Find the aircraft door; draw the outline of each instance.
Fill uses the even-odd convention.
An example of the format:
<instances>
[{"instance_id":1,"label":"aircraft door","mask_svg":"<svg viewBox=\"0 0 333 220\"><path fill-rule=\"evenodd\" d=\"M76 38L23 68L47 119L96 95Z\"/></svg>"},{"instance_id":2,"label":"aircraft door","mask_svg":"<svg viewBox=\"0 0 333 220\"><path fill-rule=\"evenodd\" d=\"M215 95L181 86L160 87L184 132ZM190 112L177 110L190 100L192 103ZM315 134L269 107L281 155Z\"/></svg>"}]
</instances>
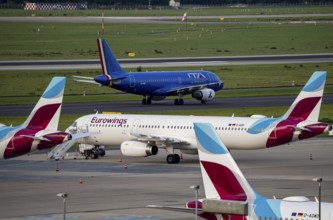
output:
<instances>
[{"instance_id":1,"label":"aircraft door","mask_svg":"<svg viewBox=\"0 0 333 220\"><path fill-rule=\"evenodd\" d=\"M90 118L85 118L84 123L82 125L77 128L79 134L80 133L85 133L89 132L89 126Z\"/></svg>"},{"instance_id":2,"label":"aircraft door","mask_svg":"<svg viewBox=\"0 0 333 220\"><path fill-rule=\"evenodd\" d=\"M130 87L133 87L131 88L135 87L135 79L134 75L130 74L129 76L130 82Z\"/></svg>"},{"instance_id":3,"label":"aircraft door","mask_svg":"<svg viewBox=\"0 0 333 220\"><path fill-rule=\"evenodd\" d=\"M140 119L135 119L133 122L131 130L131 133L138 133L138 131Z\"/></svg>"}]
</instances>

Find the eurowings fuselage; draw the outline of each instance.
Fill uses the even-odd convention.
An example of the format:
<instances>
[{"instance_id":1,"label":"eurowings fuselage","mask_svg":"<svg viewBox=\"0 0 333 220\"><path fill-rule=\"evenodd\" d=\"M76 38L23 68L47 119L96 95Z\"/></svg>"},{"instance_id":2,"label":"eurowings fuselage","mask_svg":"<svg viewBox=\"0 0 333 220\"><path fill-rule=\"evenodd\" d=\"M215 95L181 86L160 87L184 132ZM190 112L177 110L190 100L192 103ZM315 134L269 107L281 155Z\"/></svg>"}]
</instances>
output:
<instances>
[{"instance_id":1,"label":"eurowings fuselage","mask_svg":"<svg viewBox=\"0 0 333 220\"><path fill-rule=\"evenodd\" d=\"M265 148L288 143L297 140L309 138L316 135L324 132L329 129L329 124L318 122L309 122L303 121L295 126L307 126L313 132L297 130L294 130L295 122L286 120L283 126L277 127L277 124L282 121L278 118L224 117L202 116L181 116L151 115L93 114L78 118L70 128L76 127L80 131L96 132L100 133L84 139L82 143L101 145L119 146L125 141L133 139L141 139L148 141L151 139L158 143L168 144L182 150L196 150L197 146L193 126L193 122L206 122L212 124L229 149L254 149Z\"/></svg>"}]
</instances>

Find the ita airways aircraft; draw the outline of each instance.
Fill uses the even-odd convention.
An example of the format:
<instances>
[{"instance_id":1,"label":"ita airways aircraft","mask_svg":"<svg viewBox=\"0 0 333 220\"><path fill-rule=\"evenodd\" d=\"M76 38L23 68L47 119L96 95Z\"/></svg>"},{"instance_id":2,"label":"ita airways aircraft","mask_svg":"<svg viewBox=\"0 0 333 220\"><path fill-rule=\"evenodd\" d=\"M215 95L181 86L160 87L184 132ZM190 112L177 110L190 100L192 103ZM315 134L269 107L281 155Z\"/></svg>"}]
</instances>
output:
<instances>
[{"instance_id":1,"label":"ita airways aircraft","mask_svg":"<svg viewBox=\"0 0 333 220\"><path fill-rule=\"evenodd\" d=\"M222 141L214 126L208 123L194 123L195 134L198 142L198 149L205 194L206 198L198 201L191 201L186 204L186 207L160 206L156 206L152 205L147 207L190 212L198 214L201 218L210 220L225 219L238 220L242 219L253 220L272 220L281 219L285 220L300 219L308 220L315 219L323 219L327 220L332 219L333 211L333 203L321 203L321 218L319 218L319 206L318 201L311 201L307 198L302 196L293 196L282 199L269 199L255 192L250 185L228 151L227 147Z\"/></svg>"},{"instance_id":2,"label":"ita airways aircraft","mask_svg":"<svg viewBox=\"0 0 333 220\"><path fill-rule=\"evenodd\" d=\"M218 135L230 149L242 149L246 150L268 148L289 143L295 141L310 138L331 130L331 126L326 123L318 122L326 76L326 72L314 72L312 76L302 90L285 114L276 118L259 115L254 115L250 117L224 117L202 116L180 116L158 115L102 114L93 114L80 117L67 129L72 133L94 132L96 134L79 140L81 143L95 145L120 146L122 154L126 156L148 156L157 154L159 149L165 149L169 154L167 157L167 163L178 163L180 159L179 155L174 153L175 148L184 153L197 154L197 144L193 128L193 122L207 122L213 125Z\"/></svg>"},{"instance_id":3,"label":"ita airways aircraft","mask_svg":"<svg viewBox=\"0 0 333 220\"><path fill-rule=\"evenodd\" d=\"M65 77L54 77L46 89L29 116L24 123L18 126L6 126L2 124L0 126L0 159L8 159L30 153L33 151L47 149L71 139L72 135L65 132L57 131L59 120L63 96L66 79Z\"/></svg>"},{"instance_id":4,"label":"ita airways aircraft","mask_svg":"<svg viewBox=\"0 0 333 220\"><path fill-rule=\"evenodd\" d=\"M215 92L223 88L223 82L214 73L207 71L197 71L193 70L189 71L174 71L152 72L127 72L122 69L107 43L104 39L99 39L97 40L103 74L99 75L94 78L82 76L74 76L74 80L78 82L83 82L92 83L113 88L124 92L143 96L142 104L151 104L152 100L157 101L162 100L167 96L178 96L178 98L174 100L174 105L183 105L184 102L182 96L190 94L194 98L204 103L214 100Z\"/></svg>"}]
</instances>

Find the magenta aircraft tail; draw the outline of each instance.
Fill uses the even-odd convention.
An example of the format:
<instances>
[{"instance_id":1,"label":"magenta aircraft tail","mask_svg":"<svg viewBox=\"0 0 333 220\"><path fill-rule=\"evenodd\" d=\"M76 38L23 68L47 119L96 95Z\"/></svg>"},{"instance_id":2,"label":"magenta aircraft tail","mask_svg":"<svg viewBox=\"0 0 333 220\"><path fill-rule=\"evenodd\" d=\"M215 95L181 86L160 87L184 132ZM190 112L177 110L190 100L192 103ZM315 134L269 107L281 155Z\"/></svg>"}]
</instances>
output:
<instances>
[{"instance_id":1,"label":"magenta aircraft tail","mask_svg":"<svg viewBox=\"0 0 333 220\"><path fill-rule=\"evenodd\" d=\"M299 140L310 138L331 130L332 126L326 123L318 122L321 105L326 78L326 71L318 71L313 73L311 77L286 113L282 116L276 119L265 119L260 123L255 124L259 128L264 124L270 123L274 126L269 134L269 137L266 144L267 147L271 147L285 144L298 139Z\"/></svg>"},{"instance_id":2,"label":"magenta aircraft tail","mask_svg":"<svg viewBox=\"0 0 333 220\"><path fill-rule=\"evenodd\" d=\"M7 133L12 132L12 135L8 138L2 140L5 147L0 150L0 159L8 159L26 154L32 151L50 148L58 144L71 139L71 135L65 132L57 131L59 120L66 78L64 77L54 77L48 86L25 122L19 126L7 129Z\"/></svg>"},{"instance_id":3,"label":"magenta aircraft tail","mask_svg":"<svg viewBox=\"0 0 333 220\"><path fill-rule=\"evenodd\" d=\"M23 124L23 128L24 127L32 128L42 130L52 130L56 131L58 129L58 125L59 121L62 102L63 98L64 90L66 79L65 77L54 77L50 83L37 103L27 119Z\"/></svg>"},{"instance_id":4,"label":"magenta aircraft tail","mask_svg":"<svg viewBox=\"0 0 333 220\"><path fill-rule=\"evenodd\" d=\"M212 199L234 201L240 201L244 202L249 200L255 196L255 193L249 184L227 149L211 124L205 123L194 123L194 128L198 144L198 150L206 198L207 199Z\"/></svg>"},{"instance_id":5,"label":"magenta aircraft tail","mask_svg":"<svg viewBox=\"0 0 333 220\"><path fill-rule=\"evenodd\" d=\"M304 87L287 112L284 114L283 119L301 120L304 121L306 120L311 121L318 121L325 84L327 72L323 71L315 71Z\"/></svg>"}]
</instances>

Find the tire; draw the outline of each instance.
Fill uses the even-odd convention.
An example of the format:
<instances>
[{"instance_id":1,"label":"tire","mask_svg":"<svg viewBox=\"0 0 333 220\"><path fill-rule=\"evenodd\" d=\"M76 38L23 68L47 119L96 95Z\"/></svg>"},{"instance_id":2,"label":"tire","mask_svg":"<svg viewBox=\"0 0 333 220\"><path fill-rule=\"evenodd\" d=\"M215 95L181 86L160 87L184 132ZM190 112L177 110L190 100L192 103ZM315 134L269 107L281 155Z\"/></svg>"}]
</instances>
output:
<instances>
[{"instance_id":1,"label":"tire","mask_svg":"<svg viewBox=\"0 0 333 220\"><path fill-rule=\"evenodd\" d=\"M184 104L184 100L183 99L179 99L179 105L183 105Z\"/></svg>"},{"instance_id":2,"label":"tire","mask_svg":"<svg viewBox=\"0 0 333 220\"><path fill-rule=\"evenodd\" d=\"M174 101L174 105L178 105L179 103L178 99L175 99Z\"/></svg>"},{"instance_id":3,"label":"tire","mask_svg":"<svg viewBox=\"0 0 333 220\"><path fill-rule=\"evenodd\" d=\"M177 154L169 154L166 159L167 163L170 164L175 164L180 162L180 156Z\"/></svg>"},{"instance_id":4,"label":"tire","mask_svg":"<svg viewBox=\"0 0 333 220\"><path fill-rule=\"evenodd\" d=\"M174 156L174 163L179 163L180 161L180 156L177 154L172 155Z\"/></svg>"},{"instance_id":5,"label":"tire","mask_svg":"<svg viewBox=\"0 0 333 220\"><path fill-rule=\"evenodd\" d=\"M174 156L175 155L169 154L166 159L167 163L169 164L173 164L174 162Z\"/></svg>"}]
</instances>

